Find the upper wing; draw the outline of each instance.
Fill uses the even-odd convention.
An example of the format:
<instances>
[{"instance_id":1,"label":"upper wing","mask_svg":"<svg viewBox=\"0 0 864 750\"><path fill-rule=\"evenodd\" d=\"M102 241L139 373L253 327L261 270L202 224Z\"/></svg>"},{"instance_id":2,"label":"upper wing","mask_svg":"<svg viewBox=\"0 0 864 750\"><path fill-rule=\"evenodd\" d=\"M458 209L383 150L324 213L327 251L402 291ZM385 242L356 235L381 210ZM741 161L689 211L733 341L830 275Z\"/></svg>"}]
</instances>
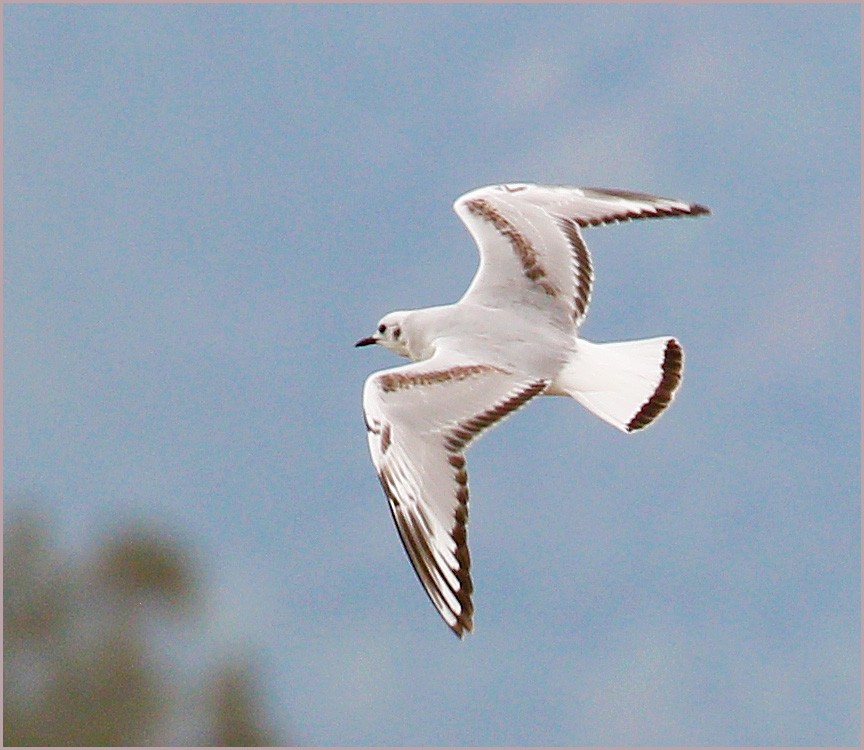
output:
<instances>
[{"instance_id":1,"label":"upper wing","mask_svg":"<svg viewBox=\"0 0 864 750\"><path fill-rule=\"evenodd\" d=\"M420 581L441 616L460 638L473 627L472 583L467 542L468 490L464 450L476 436L526 403L545 388L549 380L530 380L486 363L466 363L464 359L443 352L429 360L375 373L364 383L363 404L370 451L400 537Z\"/></svg>"},{"instance_id":2,"label":"upper wing","mask_svg":"<svg viewBox=\"0 0 864 750\"><path fill-rule=\"evenodd\" d=\"M578 326L584 317L590 298L593 275L590 256L580 233L582 227L633 219L706 214L708 209L700 205L638 193L608 189L547 186L519 183L483 187L461 196L454 204L454 209L477 243L481 258L480 267L463 299L493 307L516 303L538 306L568 317Z\"/></svg>"}]
</instances>

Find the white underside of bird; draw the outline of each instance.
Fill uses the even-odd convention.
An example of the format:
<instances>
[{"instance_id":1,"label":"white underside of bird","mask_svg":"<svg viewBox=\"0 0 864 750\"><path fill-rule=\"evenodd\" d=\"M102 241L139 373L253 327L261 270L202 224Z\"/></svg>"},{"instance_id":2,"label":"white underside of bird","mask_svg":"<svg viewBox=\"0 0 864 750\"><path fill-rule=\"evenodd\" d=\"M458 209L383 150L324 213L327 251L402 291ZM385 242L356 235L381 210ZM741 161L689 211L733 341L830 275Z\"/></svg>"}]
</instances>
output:
<instances>
[{"instance_id":1,"label":"white underside of bird","mask_svg":"<svg viewBox=\"0 0 864 750\"><path fill-rule=\"evenodd\" d=\"M443 619L460 638L473 628L473 588L467 539L468 483L464 451L480 434L538 395L570 396L612 426L629 433L651 424L671 402L681 381L684 353L672 336L611 343L592 343L577 336L590 300L593 278L591 260L580 230L584 227L636 219L707 214L709 209L697 204L626 191L517 183L483 187L459 197L453 207L479 246L480 266L465 295L455 304L388 314L379 322L376 333L356 345L379 344L412 360L411 364L374 373L365 381L363 403L370 452L403 545L426 592Z\"/></svg>"}]
</instances>

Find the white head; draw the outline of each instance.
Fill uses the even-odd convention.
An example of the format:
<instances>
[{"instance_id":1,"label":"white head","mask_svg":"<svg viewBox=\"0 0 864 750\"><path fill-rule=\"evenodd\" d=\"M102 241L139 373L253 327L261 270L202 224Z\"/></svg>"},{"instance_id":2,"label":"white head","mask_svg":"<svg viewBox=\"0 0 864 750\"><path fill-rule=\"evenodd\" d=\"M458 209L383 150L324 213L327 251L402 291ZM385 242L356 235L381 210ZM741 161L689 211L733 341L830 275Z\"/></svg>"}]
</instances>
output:
<instances>
[{"instance_id":1,"label":"white head","mask_svg":"<svg viewBox=\"0 0 864 750\"><path fill-rule=\"evenodd\" d=\"M355 344L356 347L378 344L401 356L412 358L409 348L409 335L405 328L409 313L402 311L396 311L388 314L380 320L375 335L362 339Z\"/></svg>"}]
</instances>

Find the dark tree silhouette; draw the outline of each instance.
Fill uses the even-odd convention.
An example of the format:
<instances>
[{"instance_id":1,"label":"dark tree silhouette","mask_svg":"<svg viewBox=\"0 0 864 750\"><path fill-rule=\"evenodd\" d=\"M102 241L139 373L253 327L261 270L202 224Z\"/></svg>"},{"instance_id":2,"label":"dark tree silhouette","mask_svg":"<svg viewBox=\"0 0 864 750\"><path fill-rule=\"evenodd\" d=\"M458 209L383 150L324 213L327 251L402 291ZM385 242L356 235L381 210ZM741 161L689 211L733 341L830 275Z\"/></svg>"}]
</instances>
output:
<instances>
[{"instance_id":1,"label":"dark tree silhouette","mask_svg":"<svg viewBox=\"0 0 864 750\"><path fill-rule=\"evenodd\" d=\"M97 546L91 560L64 557L52 543L47 524L34 514L25 512L6 519L4 546L4 744L20 746L128 746L182 744L266 746L286 744L268 726L256 701L255 679L248 661L224 658L217 669L193 678L193 684L178 684L167 675L156 654L152 625L165 617L182 626L195 626L196 602L200 594L194 567L179 543L147 528L130 528Z\"/></svg>"}]
</instances>

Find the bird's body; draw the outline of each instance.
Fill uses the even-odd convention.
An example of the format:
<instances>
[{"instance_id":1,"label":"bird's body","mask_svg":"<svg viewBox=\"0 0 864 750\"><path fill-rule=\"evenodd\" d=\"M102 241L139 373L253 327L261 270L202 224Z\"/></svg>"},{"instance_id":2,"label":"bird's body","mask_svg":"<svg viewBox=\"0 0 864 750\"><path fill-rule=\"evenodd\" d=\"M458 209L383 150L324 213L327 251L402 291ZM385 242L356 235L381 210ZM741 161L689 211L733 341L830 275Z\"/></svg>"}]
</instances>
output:
<instances>
[{"instance_id":1,"label":"bird's body","mask_svg":"<svg viewBox=\"0 0 864 750\"><path fill-rule=\"evenodd\" d=\"M472 584L467 539L468 489L464 450L478 435L538 395L569 395L602 419L628 433L650 424L667 407L680 383L683 357L679 343L670 337L596 345L577 336L588 307L593 279L590 257L581 235L580 227L632 219L709 213L703 206L631 192L518 184L483 187L459 198L453 206L480 247L480 269L462 299L455 304L387 314L380 322L376 334L358 342L358 346L376 343L412 360L411 364L375 373L364 384L363 401L370 451L403 544L428 595L445 621L459 637L473 628Z\"/></svg>"},{"instance_id":2,"label":"bird's body","mask_svg":"<svg viewBox=\"0 0 864 750\"><path fill-rule=\"evenodd\" d=\"M428 359L440 348L465 352L466 356L502 365L516 371L537 372L539 368L545 370L554 369L553 361L562 365L567 353L575 344L574 330L567 331L557 327L539 310L526 311L508 307L496 309L472 303L459 303L396 313L401 321L401 338L405 345L405 351L398 353L416 362Z\"/></svg>"}]
</instances>

